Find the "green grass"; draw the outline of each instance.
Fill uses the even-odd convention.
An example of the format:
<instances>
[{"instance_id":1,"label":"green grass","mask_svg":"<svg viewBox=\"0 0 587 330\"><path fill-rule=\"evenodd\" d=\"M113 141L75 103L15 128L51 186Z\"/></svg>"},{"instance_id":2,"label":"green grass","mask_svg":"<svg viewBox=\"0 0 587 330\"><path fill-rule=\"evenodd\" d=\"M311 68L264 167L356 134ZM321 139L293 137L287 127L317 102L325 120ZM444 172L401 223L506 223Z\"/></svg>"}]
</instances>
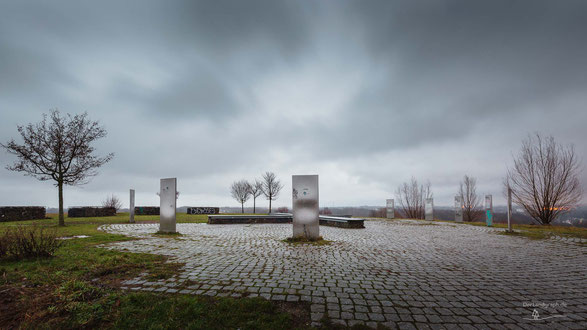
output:
<instances>
[{"instance_id":1,"label":"green grass","mask_svg":"<svg viewBox=\"0 0 587 330\"><path fill-rule=\"evenodd\" d=\"M96 229L102 224L128 223L128 213L110 217L88 218L66 218L66 227L58 227L56 214L45 220L10 222L0 223L0 233L10 226L38 224L55 231L58 237L85 235L90 237L67 239L52 259L0 260L0 291L4 300L0 307L0 323L3 327L42 328L144 328L167 329L183 328L206 329L212 328L275 329L302 326L309 315L306 305L302 316L292 317L288 310L264 300L248 298L233 299L147 293L131 293L119 289L123 280L136 278L140 273L147 273L146 279L151 280L165 279L177 275L183 264L166 262L166 257L158 255L115 251L98 247L102 244L136 239L120 235L110 234ZM207 221L207 215L196 215L178 214L178 222L202 223ZM136 223L158 222L159 216L135 216ZM161 235L175 238L177 235Z\"/></svg>"},{"instance_id":2,"label":"green grass","mask_svg":"<svg viewBox=\"0 0 587 330\"><path fill-rule=\"evenodd\" d=\"M512 224L512 229L516 232L512 233L499 233L501 234L517 236L522 236L534 239L547 239L553 236L587 239L587 228L574 227L570 226L537 225ZM467 224L477 226L486 226L485 222L464 222ZM494 223L492 227L501 228L507 228L507 224L499 223Z\"/></svg>"},{"instance_id":3,"label":"green grass","mask_svg":"<svg viewBox=\"0 0 587 330\"><path fill-rule=\"evenodd\" d=\"M293 325L292 319L287 313L279 312L275 305L261 298L241 299L230 299L226 298L212 299L204 297L180 295L163 299L151 294L138 293L124 296L120 303L122 307L116 320L111 327L115 329L144 328L157 329L238 329L287 329Z\"/></svg>"}]
</instances>

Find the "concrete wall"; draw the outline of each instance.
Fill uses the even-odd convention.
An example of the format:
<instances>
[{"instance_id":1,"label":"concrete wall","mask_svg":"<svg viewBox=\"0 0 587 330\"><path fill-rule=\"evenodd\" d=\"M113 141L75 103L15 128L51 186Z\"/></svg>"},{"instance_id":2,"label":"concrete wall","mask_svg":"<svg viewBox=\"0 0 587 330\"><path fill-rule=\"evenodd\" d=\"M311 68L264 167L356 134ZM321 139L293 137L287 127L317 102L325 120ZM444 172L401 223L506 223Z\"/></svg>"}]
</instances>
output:
<instances>
[{"instance_id":1,"label":"concrete wall","mask_svg":"<svg viewBox=\"0 0 587 330\"><path fill-rule=\"evenodd\" d=\"M219 208L217 207L188 207L187 210L187 214L191 214L195 215L200 214L219 214Z\"/></svg>"},{"instance_id":2,"label":"concrete wall","mask_svg":"<svg viewBox=\"0 0 587 330\"><path fill-rule=\"evenodd\" d=\"M135 214L136 215L159 215L160 213L160 209L159 207L145 206L138 206L134 208Z\"/></svg>"},{"instance_id":3,"label":"concrete wall","mask_svg":"<svg viewBox=\"0 0 587 330\"><path fill-rule=\"evenodd\" d=\"M116 216L116 209L111 207L80 207L78 208L69 208L68 213L68 217L72 218L75 217L95 217Z\"/></svg>"},{"instance_id":4,"label":"concrete wall","mask_svg":"<svg viewBox=\"0 0 587 330\"><path fill-rule=\"evenodd\" d=\"M0 207L0 222L15 221L42 219L46 219L46 211L45 207L35 206L9 206L7 207Z\"/></svg>"}]
</instances>

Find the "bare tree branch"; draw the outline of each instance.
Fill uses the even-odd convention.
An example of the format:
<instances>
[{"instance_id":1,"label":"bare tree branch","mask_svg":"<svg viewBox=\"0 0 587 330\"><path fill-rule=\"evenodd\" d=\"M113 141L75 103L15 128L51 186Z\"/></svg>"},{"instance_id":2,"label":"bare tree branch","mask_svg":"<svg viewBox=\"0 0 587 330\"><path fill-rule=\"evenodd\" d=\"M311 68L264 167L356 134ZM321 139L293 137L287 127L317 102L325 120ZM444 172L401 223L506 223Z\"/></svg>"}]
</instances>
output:
<instances>
[{"instance_id":1,"label":"bare tree branch","mask_svg":"<svg viewBox=\"0 0 587 330\"><path fill-rule=\"evenodd\" d=\"M505 191L509 186L512 190L512 197L515 203L521 205L532 218L543 225L548 225L561 214L575 207L581 199L583 192L579 179L581 168L573 146L564 146L556 143L552 136L545 137L537 133L524 140L518 156L514 158L513 168L508 168L507 175L504 181Z\"/></svg>"},{"instance_id":2,"label":"bare tree branch","mask_svg":"<svg viewBox=\"0 0 587 330\"><path fill-rule=\"evenodd\" d=\"M250 197L251 185L245 180L239 180L241 181L234 182L231 187L231 196L240 203L241 203L241 210L243 214L244 212L244 204Z\"/></svg>"},{"instance_id":3,"label":"bare tree branch","mask_svg":"<svg viewBox=\"0 0 587 330\"><path fill-rule=\"evenodd\" d=\"M256 213L256 198L263 194L263 184L261 180L255 179L254 183L250 184L250 193L253 198L254 203L253 212L254 213Z\"/></svg>"},{"instance_id":4,"label":"bare tree branch","mask_svg":"<svg viewBox=\"0 0 587 330\"><path fill-rule=\"evenodd\" d=\"M269 201L269 213L271 213L271 202L277 199L280 192L283 186L279 180L277 180L276 175L272 172L266 172L263 176L263 193Z\"/></svg>"},{"instance_id":5,"label":"bare tree branch","mask_svg":"<svg viewBox=\"0 0 587 330\"><path fill-rule=\"evenodd\" d=\"M90 178L98 174L97 169L112 159L114 155L113 152L101 158L94 155L95 150L91 145L95 140L105 137L107 132L98 122L89 120L87 113L62 116L57 109L50 111L50 116L44 114L42 122L16 127L23 141L22 145L12 139L6 144L0 144L11 154L17 156L17 161L13 164L6 167L8 170L22 172L26 175L34 177L41 181L54 180L59 192L59 225L64 225L63 199L63 185L79 185L87 183Z\"/></svg>"},{"instance_id":6,"label":"bare tree branch","mask_svg":"<svg viewBox=\"0 0 587 330\"><path fill-rule=\"evenodd\" d=\"M460 183L460 187L458 193L463 199L463 213L465 221L475 221L480 219L483 214L481 206L481 200L478 195L476 189L477 189L476 185L477 179L466 175L465 175L462 182Z\"/></svg>"},{"instance_id":7,"label":"bare tree branch","mask_svg":"<svg viewBox=\"0 0 587 330\"><path fill-rule=\"evenodd\" d=\"M118 197L114 195L111 195L106 197L106 199L102 201L102 206L106 208L113 208L117 211L121 209L122 205L122 203Z\"/></svg>"},{"instance_id":8,"label":"bare tree branch","mask_svg":"<svg viewBox=\"0 0 587 330\"><path fill-rule=\"evenodd\" d=\"M403 216L407 218L418 219L424 219L425 215L425 199L434 197L431 191L431 185L428 180L425 185L420 185L416 179L413 176L409 182L405 182L401 185L400 185L396 191L396 197Z\"/></svg>"}]
</instances>

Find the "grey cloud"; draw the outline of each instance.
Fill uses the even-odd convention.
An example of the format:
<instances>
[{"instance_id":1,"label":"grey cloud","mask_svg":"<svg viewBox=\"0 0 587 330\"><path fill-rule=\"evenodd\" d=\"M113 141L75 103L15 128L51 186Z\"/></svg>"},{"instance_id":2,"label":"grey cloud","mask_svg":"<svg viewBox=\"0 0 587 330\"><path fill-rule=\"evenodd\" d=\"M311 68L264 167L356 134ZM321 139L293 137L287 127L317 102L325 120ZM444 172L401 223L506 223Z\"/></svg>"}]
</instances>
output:
<instances>
[{"instance_id":1,"label":"grey cloud","mask_svg":"<svg viewBox=\"0 0 587 330\"><path fill-rule=\"evenodd\" d=\"M55 106L66 112L87 111L106 126L110 135L98 144L101 152L116 151L116 159L75 198L87 194L92 200L105 191L125 191L130 184L148 190L158 177L175 175L194 185L205 182L205 186L186 189L197 195L210 191L217 203L231 203L224 187L210 187L215 182L221 184L270 169L280 173L326 171L325 180L335 180L336 187L355 184L358 191L368 192L374 187L391 195L396 184L414 174L431 180L445 196L466 171L476 173L487 189L495 189L502 170L519 140L528 132L537 131L553 134L564 142L574 142L583 157L587 156L584 129L587 82L587 43L583 42L587 24L587 3L580 1L318 1L128 1L72 2L16 1L0 3L0 140L16 136L14 124L40 120L40 114ZM377 202L369 193L356 197L362 203ZM15 174L0 170L0 179L14 181ZM26 178L22 178L23 186L38 187ZM5 166L11 158L3 153L0 162ZM0 197L11 198L6 190L0 190ZM329 199L349 198L342 193ZM467 157L454 156L461 149Z\"/></svg>"}]
</instances>

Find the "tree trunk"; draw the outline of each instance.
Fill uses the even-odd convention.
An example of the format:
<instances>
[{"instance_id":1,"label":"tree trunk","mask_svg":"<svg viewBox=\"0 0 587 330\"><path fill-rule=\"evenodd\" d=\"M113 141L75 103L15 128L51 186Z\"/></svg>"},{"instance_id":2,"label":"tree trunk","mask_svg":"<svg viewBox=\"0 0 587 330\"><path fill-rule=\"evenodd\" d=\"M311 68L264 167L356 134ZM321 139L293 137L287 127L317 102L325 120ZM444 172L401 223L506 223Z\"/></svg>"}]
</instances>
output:
<instances>
[{"instance_id":1,"label":"tree trunk","mask_svg":"<svg viewBox=\"0 0 587 330\"><path fill-rule=\"evenodd\" d=\"M244 213L244 203L241 203L241 213L245 214Z\"/></svg>"},{"instance_id":2,"label":"tree trunk","mask_svg":"<svg viewBox=\"0 0 587 330\"><path fill-rule=\"evenodd\" d=\"M269 202L269 215L271 212L271 201L272 201L270 197Z\"/></svg>"},{"instance_id":3,"label":"tree trunk","mask_svg":"<svg viewBox=\"0 0 587 330\"><path fill-rule=\"evenodd\" d=\"M253 212L255 215L256 211L256 197L254 197L254 207Z\"/></svg>"},{"instance_id":4,"label":"tree trunk","mask_svg":"<svg viewBox=\"0 0 587 330\"><path fill-rule=\"evenodd\" d=\"M63 197L63 182L58 182L59 200L59 226L65 226L64 219Z\"/></svg>"}]
</instances>

